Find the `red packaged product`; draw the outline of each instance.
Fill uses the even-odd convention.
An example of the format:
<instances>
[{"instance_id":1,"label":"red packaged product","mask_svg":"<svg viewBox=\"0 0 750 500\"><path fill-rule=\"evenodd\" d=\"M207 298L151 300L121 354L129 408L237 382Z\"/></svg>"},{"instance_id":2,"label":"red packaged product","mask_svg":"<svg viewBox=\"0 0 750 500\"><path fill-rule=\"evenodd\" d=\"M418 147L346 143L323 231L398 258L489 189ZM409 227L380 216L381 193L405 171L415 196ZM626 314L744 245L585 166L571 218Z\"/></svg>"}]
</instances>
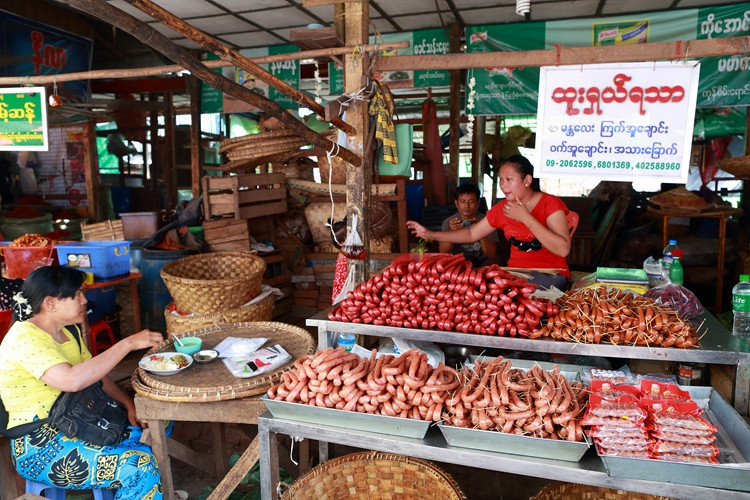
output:
<instances>
[{"instance_id":1,"label":"red packaged product","mask_svg":"<svg viewBox=\"0 0 750 500\"><path fill-rule=\"evenodd\" d=\"M696 456L715 457L719 455L719 450L714 444L704 445L697 445L672 441L667 441L659 440L654 443L651 451L655 454L670 453L683 455Z\"/></svg>"},{"instance_id":2,"label":"red packaged product","mask_svg":"<svg viewBox=\"0 0 750 500\"><path fill-rule=\"evenodd\" d=\"M653 455L654 459L678 462L687 463L693 463L713 465L718 465L719 461L714 457L685 455L669 453Z\"/></svg>"},{"instance_id":3,"label":"red packaged product","mask_svg":"<svg viewBox=\"0 0 750 500\"><path fill-rule=\"evenodd\" d=\"M654 429L664 432L664 427L668 427L677 428L685 430L691 429L698 430L709 431L714 434L718 428L710 424L705 418L694 415L671 412L655 412L650 414L649 419Z\"/></svg>"},{"instance_id":4,"label":"red packaged product","mask_svg":"<svg viewBox=\"0 0 750 500\"><path fill-rule=\"evenodd\" d=\"M650 379L641 379L640 390L642 398L650 398L658 400L669 399L679 401L692 401L690 393L683 390L677 385Z\"/></svg>"}]
</instances>

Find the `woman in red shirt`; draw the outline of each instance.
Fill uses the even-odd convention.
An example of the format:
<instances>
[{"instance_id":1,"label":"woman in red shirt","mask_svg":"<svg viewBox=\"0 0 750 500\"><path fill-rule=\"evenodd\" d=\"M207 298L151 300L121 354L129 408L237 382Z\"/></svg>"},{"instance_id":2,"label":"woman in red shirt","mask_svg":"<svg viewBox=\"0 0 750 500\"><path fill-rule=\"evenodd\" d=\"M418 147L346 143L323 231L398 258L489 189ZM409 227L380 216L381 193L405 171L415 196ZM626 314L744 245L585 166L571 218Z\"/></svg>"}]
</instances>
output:
<instances>
[{"instance_id":1,"label":"woman in red shirt","mask_svg":"<svg viewBox=\"0 0 750 500\"><path fill-rule=\"evenodd\" d=\"M455 243L466 243L478 241L496 229L501 229L511 244L511 250L508 266L527 269L533 281L543 288L548 288L553 285L560 289L566 288L570 275L566 260L570 248L570 236L566 216L568 209L560 199L535 189L532 164L523 155L513 155L504 161L499 170L500 187L506 198L494 206L481 221L469 228L448 232L430 231L414 221L408 221L407 225L417 237ZM543 269L547 272L540 272L534 270Z\"/></svg>"}]
</instances>

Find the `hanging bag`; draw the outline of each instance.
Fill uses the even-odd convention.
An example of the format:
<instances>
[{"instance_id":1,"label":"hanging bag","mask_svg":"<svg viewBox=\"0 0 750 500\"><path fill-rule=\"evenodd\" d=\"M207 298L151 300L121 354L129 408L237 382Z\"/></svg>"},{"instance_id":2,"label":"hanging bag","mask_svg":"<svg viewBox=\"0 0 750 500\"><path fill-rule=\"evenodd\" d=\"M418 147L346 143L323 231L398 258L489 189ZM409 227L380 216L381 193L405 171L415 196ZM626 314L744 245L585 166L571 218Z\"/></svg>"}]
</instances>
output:
<instances>
[{"instance_id":1,"label":"hanging bag","mask_svg":"<svg viewBox=\"0 0 750 500\"><path fill-rule=\"evenodd\" d=\"M63 392L58 397L50 410L49 419L50 423L57 427L65 436L71 438L75 437L92 444L101 446L112 445L121 441L129 424L127 411L121 404L110 397L104 392L102 382L98 381L86 388L76 392Z\"/></svg>"}]
</instances>

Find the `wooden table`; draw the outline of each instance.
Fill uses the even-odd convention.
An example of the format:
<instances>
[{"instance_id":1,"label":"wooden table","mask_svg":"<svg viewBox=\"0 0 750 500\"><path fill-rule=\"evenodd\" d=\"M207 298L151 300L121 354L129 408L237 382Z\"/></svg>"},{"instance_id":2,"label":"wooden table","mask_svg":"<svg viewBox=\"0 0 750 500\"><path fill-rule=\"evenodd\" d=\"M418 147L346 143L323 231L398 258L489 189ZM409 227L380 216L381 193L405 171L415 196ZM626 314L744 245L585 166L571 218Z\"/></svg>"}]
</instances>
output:
<instances>
[{"instance_id":1,"label":"wooden table","mask_svg":"<svg viewBox=\"0 0 750 500\"><path fill-rule=\"evenodd\" d=\"M173 498L174 487L169 456L176 458L218 478L223 478L208 499L226 499L258 460L259 454L257 435L232 469L228 471L227 464L228 457L225 436L224 423L233 423L241 426L251 424L257 425L257 417L265 411L266 407L259 396L225 401L200 403L188 402L169 402L136 395L135 404L138 416L148 424L148 437L154 455L161 471L164 498ZM165 435L165 424L167 420L215 423L211 427L212 451L197 452ZM305 453L300 454L308 458L309 452Z\"/></svg>"},{"instance_id":2,"label":"wooden table","mask_svg":"<svg viewBox=\"0 0 750 500\"><path fill-rule=\"evenodd\" d=\"M83 285L83 289L88 290L115 286L128 281L132 282L129 285L130 289L132 313L133 317L134 331L138 333L141 329L140 307L139 302L138 288L136 280L142 277L142 274L137 272L132 272L127 276L118 278L108 281L96 281L92 283Z\"/></svg>"},{"instance_id":3,"label":"wooden table","mask_svg":"<svg viewBox=\"0 0 750 500\"><path fill-rule=\"evenodd\" d=\"M742 209L714 210L710 211L694 212L663 211L650 208L646 213L653 217L661 217L663 222L663 238L662 247L666 247L668 243L668 222L670 218L709 218L719 220L717 267L715 305L712 311L717 314L722 311L723 278L724 266L724 259L726 232L726 225L730 216L734 215L738 215L742 213Z\"/></svg>"}]
</instances>

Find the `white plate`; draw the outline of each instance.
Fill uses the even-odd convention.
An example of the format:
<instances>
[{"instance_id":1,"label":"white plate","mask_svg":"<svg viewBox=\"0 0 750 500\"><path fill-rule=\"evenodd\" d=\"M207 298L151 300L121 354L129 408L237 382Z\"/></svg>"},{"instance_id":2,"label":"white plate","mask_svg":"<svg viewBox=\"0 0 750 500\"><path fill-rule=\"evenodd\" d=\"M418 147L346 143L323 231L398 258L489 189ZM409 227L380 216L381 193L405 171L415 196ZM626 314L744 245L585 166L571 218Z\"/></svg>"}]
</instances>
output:
<instances>
[{"instance_id":1,"label":"white plate","mask_svg":"<svg viewBox=\"0 0 750 500\"><path fill-rule=\"evenodd\" d=\"M139 362L139 366L143 369L151 373L158 375L173 375L187 368L193 363L193 359L190 355L173 352L167 352L165 353L158 353L149 355L143 358ZM178 356L186 358L187 364L181 368L164 370L157 368L159 361L170 360Z\"/></svg>"}]
</instances>

